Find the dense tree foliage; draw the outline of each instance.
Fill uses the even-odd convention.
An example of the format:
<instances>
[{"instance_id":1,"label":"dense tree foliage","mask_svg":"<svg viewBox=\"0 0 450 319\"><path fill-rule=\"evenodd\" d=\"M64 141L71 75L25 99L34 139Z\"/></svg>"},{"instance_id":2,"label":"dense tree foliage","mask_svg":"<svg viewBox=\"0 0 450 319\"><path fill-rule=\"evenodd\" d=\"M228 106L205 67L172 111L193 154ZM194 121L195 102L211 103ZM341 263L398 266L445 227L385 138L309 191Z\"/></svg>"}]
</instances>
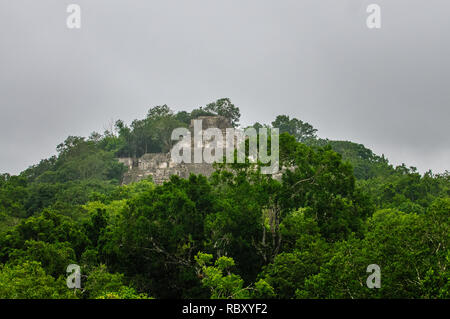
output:
<instances>
[{"instance_id":1,"label":"dense tree foliage","mask_svg":"<svg viewBox=\"0 0 450 319\"><path fill-rule=\"evenodd\" d=\"M317 138L315 129L306 122L284 115L277 116L271 125L256 123L252 127L278 127L280 131L280 165L283 169L281 180L262 174L258 165L249 163L217 166L213 176L191 175L187 180L174 176L161 186L147 179L128 185L120 185L125 168L116 157L136 157L148 152L167 152L172 145L170 134L174 127L187 127L194 117L218 114L229 119L232 125L238 126L240 111L227 99L221 99L190 112L182 111L175 113L165 105L151 108L144 119L134 121L129 125L117 120L115 127L100 134L94 133L88 138L70 136L57 147L58 154L29 168L17 176L0 175L0 298L316 298L449 298L449 263L450 174L418 173L416 169L404 165L393 167L384 156L378 156L361 144ZM69 290L66 285L68 264L81 265L82 289ZM381 267L381 289L370 289L366 286L367 266L375 263Z\"/></svg>"},{"instance_id":2,"label":"dense tree foliage","mask_svg":"<svg viewBox=\"0 0 450 319\"><path fill-rule=\"evenodd\" d=\"M317 128L316 130L311 124L307 123L295 118L290 119L290 117L286 115L278 115L275 120L271 123L273 127L278 128L280 133L287 133L293 136L297 141L301 142L305 142L316 137Z\"/></svg>"}]
</instances>

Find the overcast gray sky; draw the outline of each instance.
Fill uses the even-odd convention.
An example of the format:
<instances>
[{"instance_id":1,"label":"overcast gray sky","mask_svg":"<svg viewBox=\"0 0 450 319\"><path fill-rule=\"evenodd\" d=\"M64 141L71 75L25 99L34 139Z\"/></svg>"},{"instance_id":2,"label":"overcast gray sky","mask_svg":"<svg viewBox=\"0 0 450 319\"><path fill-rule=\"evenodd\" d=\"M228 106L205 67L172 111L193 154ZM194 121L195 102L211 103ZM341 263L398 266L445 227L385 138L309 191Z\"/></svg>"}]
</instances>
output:
<instances>
[{"instance_id":1,"label":"overcast gray sky","mask_svg":"<svg viewBox=\"0 0 450 319\"><path fill-rule=\"evenodd\" d=\"M279 114L286 114L309 122L319 130L319 136L362 143L378 154L384 153L393 163L415 166L422 172L432 168L435 173L450 169L450 0L178 0L94 0L0 0L0 172L17 173L55 153L55 147L69 135L87 136L93 131L102 132L111 120L143 118L150 106L167 104L175 110L189 110L223 97L229 97L241 110L243 124L251 124L256 121L269 123ZM369 30L366 25L366 7L372 3L380 4L382 11L382 29ZM73 2L82 8L81 30L71 30L66 27L66 7Z\"/></svg>"}]
</instances>

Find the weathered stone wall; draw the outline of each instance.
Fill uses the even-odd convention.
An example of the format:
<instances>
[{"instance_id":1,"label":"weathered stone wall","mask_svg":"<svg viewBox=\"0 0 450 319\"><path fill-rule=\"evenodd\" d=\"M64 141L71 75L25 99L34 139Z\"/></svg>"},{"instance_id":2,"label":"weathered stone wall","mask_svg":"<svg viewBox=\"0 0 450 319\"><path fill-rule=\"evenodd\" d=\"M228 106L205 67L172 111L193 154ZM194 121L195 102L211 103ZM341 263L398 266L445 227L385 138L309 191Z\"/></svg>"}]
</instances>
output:
<instances>
[{"instance_id":1,"label":"weathered stone wall","mask_svg":"<svg viewBox=\"0 0 450 319\"><path fill-rule=\"evenodd\" d=\"M171 178L169 176L176 175L182 178L188 178L191 173L198 175L199 174L209 177L214 171L213 164L204 163L194 163L192 150L192 156L191 160L192 164L184 163L176 163L172 161L170 153L148 153L139 158L120 158L117 160L129 168L124 175L122 183L127 184L145 179L151 176L153 180L156 184L161 184ZM227 128L231 128L231 124L226 118L219 116L202 116L196 119L202 120L202 129L217 128L221 130L225 139ZM193 141L194 137L194 122L191 121L190 129L192 141L191 146L194 147ZM286 169L282 169L278 173L271 175L275 180L281 180L282 172ZM202 153L205 148L203 146ZM225 156L225 149L223 153Z\"/></svg>"},{"instance_id":2,"label":"weathered stone wall","mask_svg":"<svg viewBox=\"0 0 450 319\"><path fill-rule=\"evenodd\" d=\"M226 129L232 127L230 122L227 118L220 116L201 116L196 119L197 120L202 120L202 127L204 130L208 128L218 128L222 130L224 133ZM194 122L192 119L190 126L191 133L193 130Z\"/></svg>"},{"instance_id":3,"label":"weathered stone wall","mask_svg":"<svg viewBox=\"0 0 450 319\"><path fill-rule=\"evenodd\" d=\"M176 163L171 160L170 152L168 153L151 153L145 154L141 157L136 159L130 158L120 158L117 160L129 168L128 170L124 175L122 183L127 184L145 179L151 176L153 180L156 184L161 184L165 181L169 180L170 176L177 175L183 178L188 178L191 173L196 174L201 174L205 176L210 176L214 171L212 164L204 163L195 163L191 164L181 163ZM225 137L226 128L230 128L231 126L230 122L225 118L220 116L202 116L196 119L202 120L202 129L204 130L208 128L219 128ZM190 127L191 134L193 139L194 133L193 135L194 126L192 120Z\"/></svg>"}]
</instances>

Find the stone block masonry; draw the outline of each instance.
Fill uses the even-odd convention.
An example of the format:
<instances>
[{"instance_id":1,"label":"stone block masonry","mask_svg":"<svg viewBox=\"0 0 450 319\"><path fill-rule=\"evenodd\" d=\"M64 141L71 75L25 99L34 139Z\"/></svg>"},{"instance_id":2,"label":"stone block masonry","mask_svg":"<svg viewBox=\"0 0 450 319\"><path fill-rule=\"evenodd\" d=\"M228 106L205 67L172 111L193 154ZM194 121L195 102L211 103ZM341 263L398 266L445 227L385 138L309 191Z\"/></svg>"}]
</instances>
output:
<instances>
[{"instance_id":1,"label":"stone block masonry","mask_svg":"<svg viewBox=\"0 0 450 319\"><path fill-rule=\"evenodd\" d=\"M191 173L196 174L200 174L209 177L214 171L213 165L206 163L194 163L190 164L184 163L176 163L171 160L170 152L166 153L151 153L145 154L139 158L119 158L118 161L128 167L128 171L124 175L122 182L122 184L128 184L142 180L151 176L155 184L161 184L170 179L170 176L176 175L182 178L188 178ZM225 136L226 129L231 127L229 120L221 116L203 116L198 118L198 120L202 120L203 130L210 128L219 128ZM191 121L190 130L193 135L193 121Z\"/></svg>"}]
</instances>

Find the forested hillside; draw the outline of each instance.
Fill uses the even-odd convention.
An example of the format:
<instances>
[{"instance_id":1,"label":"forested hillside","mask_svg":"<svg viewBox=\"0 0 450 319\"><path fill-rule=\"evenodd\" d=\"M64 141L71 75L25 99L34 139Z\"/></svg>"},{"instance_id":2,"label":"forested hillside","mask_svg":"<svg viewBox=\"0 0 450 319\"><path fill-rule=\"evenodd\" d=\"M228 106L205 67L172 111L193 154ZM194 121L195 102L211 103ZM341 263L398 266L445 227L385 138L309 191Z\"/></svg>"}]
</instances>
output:
<instances>
[{"instance_id":1,"label":"forested hillside","mask_svg":"<svg viewBox=\"0 0 450 319\"><path fill-rule=\"evenodd\" d=\"M405 165L393 167L384 155L378 156L361 144L318 138L316 129L309 123L284 115L277 116L272 123L254 123L254 127L280 128L280 165L295 168L284 172L280 182L262 174L253 164L217 165L215 173L210 177L192 175L186 180L173 176L169 182L157 186L148 179L128 185L120 185L126 167L116 161L116 157L138 157L149 152L168 152L172 146L171 133L174 128L187 127L192 119L202 115L224 115L235 126L239 125L240 111L226 98L189 112L173 112L167 105L151 108L145 118L127 124L119 120L114 127L101 134L94 132L88 138L71 136L57 147L57 156L42 160L17 176L0 175L0 298L450 298L449 264L450 173L418 173L416 169ZM66 269L69 264L81 265L82 288L74 291L66 287ZM367 266L375 263L381 267L381 288L371 290L366 286Z\"/></svg>"}]
</instances>

